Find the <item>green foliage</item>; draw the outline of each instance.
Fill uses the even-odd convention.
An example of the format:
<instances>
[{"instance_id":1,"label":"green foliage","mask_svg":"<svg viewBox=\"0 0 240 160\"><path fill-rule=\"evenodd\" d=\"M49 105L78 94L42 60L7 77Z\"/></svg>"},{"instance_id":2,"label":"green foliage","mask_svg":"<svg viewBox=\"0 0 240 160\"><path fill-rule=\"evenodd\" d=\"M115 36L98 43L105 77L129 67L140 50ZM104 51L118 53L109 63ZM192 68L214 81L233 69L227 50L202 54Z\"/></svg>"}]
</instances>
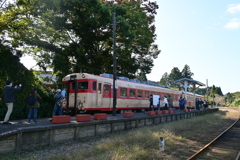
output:
<instances>
[{"instance_id":1,"label":"green foliage","mask_svg":"<svg viewBox=\"0 0 240 160\"><path fill-rule=\"evenodd\" d=\"M17 47L24 48L24 52L36 58L38 66L44 70L48 68L52 68L54 72L59 78L73 72L85 72L97 74L104 73L112 73L112 64L113 60L112 53L112 31L113 17L112 13L116 11L116 19L117 25L116 38L117 46L116 51L118 54L118 64L121 68L119 75L131 78L135 78L137 70L140 70L146 74L150 72L153 65L153 59L157 58L160 52L154 42L156 38L154 22L154 18L158 7L155 2L139 1L129 1L121 0L116 2L116 4L111 1L89 0L54 0L50 1L42 0L29 1L23 0L18 0L16 6L11 6L5 9L3 17L5 23L9 23L8 30L8 34L12 39L11 43ZM7 22L10 16L11 22Z\"/></svg>"},{"instance_id":2,"label":"green foliage","mask_svg":"<svg viewBox=\"0 0 240 160\"><path fill-rule=\"evenodd\" d=\"M205 95L206 93L206 88L197 88L195 92L197 94L201 95Z\"/></svg>"},{"instance_id":3,"label":"green foliage","mask_svg":"<svg viewBox=\"0 0 240 160\"><path fill-rule=\"evenodd\" d=\"M37 88L40 95L43 99L44 104L41 104L41 108L39 110L39 117L48 117L52 111L54 103L53 100L52 96L48 93L41 83L34 75L32 71L27 69L21 64L18 56L17 55L13 55L12 50L11 48L0 43L0 51L1 49L0 55L2 60L0 64L0 85L2 86L0 90L0 119L2 120L7 112L7 108L2 98L3 98L3 87L6 85L5 82L8 78L9 79L13 81L13 86L17 85L22 84L22 88L21 91L17 92L15 98L14 106L13 107L13 111L10 118L12 119L27 118L28 108L27 110L26 103L27 99L30 92L32 88Z\"/></svg>"},{"instance_id":4,"label":"green foliage","mask_svg":"<svg viewBox=\"0 0 240 160\"><path fill-rule=\"evenodd\" d=\"M226 104L234 107L240 107L240 103L239 105L240 99L240 92L238 92L232 93L228 92L225 97L225 100Z\"/></svg>"},{"instance_id":5,"label":"green foliage","mask_svg":"<svg viewBox=\"0 0 240 160\"><path fill-rule=\"evenodd\" d=\"M182 78L187 78L192 79L192 77L194 74L190 71L190 67L186 64L181 72L182 76L181 74Z\"/></svg>"},{"instance_id":6,"label":"green foliage","mask_svg":"<svg viewBox=\"0 0 240 160\"><path fill-rule=\"evenodd\" d=\"M165 86L169 86L168 75L168 74L166 71L160 80L160 84Z\"/></svg>"},{"instance_id":7,"label":"green foliage","mask_svg":"<svg viewBox=\"0 0 240 160\"><path fill-rule=\"evenodd\" d=\"M168 80L170 84L170 87L181 87L179 85L175 84L174 83L175 80L178 80L182 78L180 70L176 67L174 67L171 71L171 73L169 75Z\"/></svg>"},{"instance_id":8,"label":"green foliage","mask_svg":"<svg viewBox=\"0 0 240 160\"><path fill-rule=\"evenodd\" d=\"M190 71L190 67L186 64L181 72L180 71L177 67L175 67L172 69L170 74L169 75L166 71L160 80L160 84L163 85L176 88L177 87L178 87L180 91L182 88L181 86L174 84L174 81L184 78L187 78L192 79L192 77L194 74Z\"/></svg>"},{"instance_id":9,"label":"green foliage","mask_svg":"<svg viewBox=\"0 0 240 160\"><path fill-rule=\"evenodd\" d=\"M240 98L236 98L238 99L235 99L233 103L230 105L233 107L240 107Z\"/></svg>"},{"instance_id":10,"label":"green foliage","mask_svg":"<svg viewBox=\"0 0 240 160\"><path fill-rule=\"evenodd\" d=\"M136 78L137 80L142 81L148 81L145 73L144 72L140 72L138 76Z\"/></svg>"}]
</instances>

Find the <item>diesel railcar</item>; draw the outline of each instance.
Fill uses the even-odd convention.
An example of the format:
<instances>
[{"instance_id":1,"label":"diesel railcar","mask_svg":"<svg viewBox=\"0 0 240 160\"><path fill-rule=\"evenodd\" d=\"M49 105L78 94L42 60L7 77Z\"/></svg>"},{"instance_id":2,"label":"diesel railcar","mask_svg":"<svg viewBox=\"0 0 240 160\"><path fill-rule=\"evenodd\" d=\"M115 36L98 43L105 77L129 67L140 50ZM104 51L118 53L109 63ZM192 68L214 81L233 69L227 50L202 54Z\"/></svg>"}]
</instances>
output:
<instances>
[{"instance_id":1,"label":"diesel railcar","mask_svg":"<svg viewBox=\"0 0 240 160\"><path fill-rule=\"evenodd\" d=\"M85 73L74 73L66 76L62 79L63 87L67 92L67 96L66 100L63 104L63 109L67 110L90 111L113 111L113 76L110 74L106 74L96 75ZM177 108L179 107L179 100L180 96L184 96L182 91L174 90L164 86L158 84L145 82L141 82L137 80L133 79L129 79L125 77L118 77L115 83L117 90L117 98L116 111L127 110L141 110L149 108L149 101L150 95L159 95L161 98L160 106L162 106L164 96L171 96L173 100L173 106ZM187 96L188 99L192 99L193 95L188 93ZM196 97L201 98L198 94ZM154 107L157 108L157 106Z\"/></svg>"}]
</instances>

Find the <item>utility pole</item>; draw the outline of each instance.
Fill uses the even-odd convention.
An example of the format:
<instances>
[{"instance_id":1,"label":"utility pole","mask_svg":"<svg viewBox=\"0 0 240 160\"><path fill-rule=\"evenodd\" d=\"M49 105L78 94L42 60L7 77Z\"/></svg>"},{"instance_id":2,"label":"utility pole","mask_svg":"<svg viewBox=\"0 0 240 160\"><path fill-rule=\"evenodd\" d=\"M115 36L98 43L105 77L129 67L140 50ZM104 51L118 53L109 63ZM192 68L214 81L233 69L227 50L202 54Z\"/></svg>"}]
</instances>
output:
<instances>
[{"instance_id":1,"label":"utility pole","mask_svg":"<svg viewBox=\"0 0 240 160\"><path fill-rule=\"evenodd\" d=\"M117 13L113 12L113 116L116 116L116 85L115 87L116 83L115 85L116 81L116 59L117 61L116 52L116 14Z\"/></svg>"}]
</instances>

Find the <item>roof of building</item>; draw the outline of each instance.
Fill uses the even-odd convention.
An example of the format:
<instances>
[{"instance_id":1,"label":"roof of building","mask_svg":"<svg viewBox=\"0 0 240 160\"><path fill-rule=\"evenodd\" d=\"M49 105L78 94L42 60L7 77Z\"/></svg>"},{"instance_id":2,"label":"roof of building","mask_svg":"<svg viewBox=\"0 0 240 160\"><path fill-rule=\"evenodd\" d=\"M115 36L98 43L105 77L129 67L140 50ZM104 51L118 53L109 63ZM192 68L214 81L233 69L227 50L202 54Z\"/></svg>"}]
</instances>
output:
<instances>
[{"instance_id":1,"label":"roof of building","mask_svg":"<svg viewBox=\"0 0 240 160\"><path fill-rule=\"evenodd\" d=\"M200 86L204 86L206 85L196 80L191 79L187 78L184 78L174 81L174 83L182 85L184 85L184 81L187 81L189 85L194 84L196 84Z\"/></svg>"}]
</instances>

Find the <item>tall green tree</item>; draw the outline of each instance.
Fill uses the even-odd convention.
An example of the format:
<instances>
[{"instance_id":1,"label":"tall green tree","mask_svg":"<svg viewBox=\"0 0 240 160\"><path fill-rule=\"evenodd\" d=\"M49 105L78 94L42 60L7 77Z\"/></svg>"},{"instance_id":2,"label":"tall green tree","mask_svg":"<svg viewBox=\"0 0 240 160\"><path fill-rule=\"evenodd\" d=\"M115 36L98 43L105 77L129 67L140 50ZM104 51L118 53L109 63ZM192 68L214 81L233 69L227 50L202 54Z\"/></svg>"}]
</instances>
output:
<instances>
[{"instance_id":1,"label":"tall green tree","mask_svg":"<svg viewBox=\"0 0 240 160\"><path fill-rule=\"evenodd\" d=\"M160 80L160 84L165 86L169 86L170 85L169 82L168 78L169 78L168 74L169 73L165 72Z\"/></svg>"},{"instance_id":2,"label":"tall green tree","mask_svg":"<svg viewBox=\"0 0 240 160\"><path fill-rule=\"evenodd\" d=\"M116 11L117 32L116 30L117 40L117 46L118 64L121 68L121 76L126 76L130 78L135 78L136 72L141 71L146 73L150 73L153 63L153 59L157 58L159 51L157 45L153 44L156 38L154 22L154 18L158 7L155 2L142 1L138 0L134 1L117 1L114 4L113 1L87 0L51 0L53 1L39 0L32 1L26 0L18 0L15 6L8 7L4 13L6 22L9 18L10 14L11 24L8 34L12 39L12 44L17 48L24 48L24 53L34 56L37 61L38 66L45 70L51 68L61 77L72 72L87 72L97 74L105 72L112 73L112 64L113 60L112 51L112 31L113 17L112 13Z\"/></svg>"},{"instance_id":3,"label":"tall green tree","mask_svg":"<svg viewBox=\"0 0 240 160\"><path fill-rule=\"evenodd\" d=\"M187 78L192 79L192 76L195 74L191 72L190 67L186 64L181 72L182 76L182 78Z\"/></svg>"},{"instance_id":4,"label":"tall green tree","mask_svg":"<svg viewBox=\"0 0 240 160\"><path fill-rule=\"evenodd\" d=\"M233 101L234 103L235 98L234 94L229 92L228 92L225 99L226 103L231 104Z\"/></svg>"},{"instance_id":5,"label":"tall green tree","mask_svg":"<svg viewBox=\"0 0 240 160\"><path fill-rule=\"evenodd\" d=\"M211 88L210 92L210 96L212 97L213 104L214 103L214 99L216 94L216 88L214 84Z\"/></svg>"},{"instance_id":6,"label":"tall green tree","mask_svg":"<svg viewBox=\"0 0 240 160\"><path fill-rule=\"evenodd\" d=\"M221 90L221 87L215 87L215 93L221 96L223 96L223 94Z\"/></svg>"},{"instance_id":7,"label":"tall green tree","mask_svg":"<svg viewBox=\"0 0 240 160\"><path fill-rule=\"evenodd\" d=\"M178 67L174 67L171 71L171 73L169 75L168 80L171 87L180 87L178 85L174 84L174 81L178 80L182 78L180 70L179 71Z\"/></svg>"}]
</instances>

